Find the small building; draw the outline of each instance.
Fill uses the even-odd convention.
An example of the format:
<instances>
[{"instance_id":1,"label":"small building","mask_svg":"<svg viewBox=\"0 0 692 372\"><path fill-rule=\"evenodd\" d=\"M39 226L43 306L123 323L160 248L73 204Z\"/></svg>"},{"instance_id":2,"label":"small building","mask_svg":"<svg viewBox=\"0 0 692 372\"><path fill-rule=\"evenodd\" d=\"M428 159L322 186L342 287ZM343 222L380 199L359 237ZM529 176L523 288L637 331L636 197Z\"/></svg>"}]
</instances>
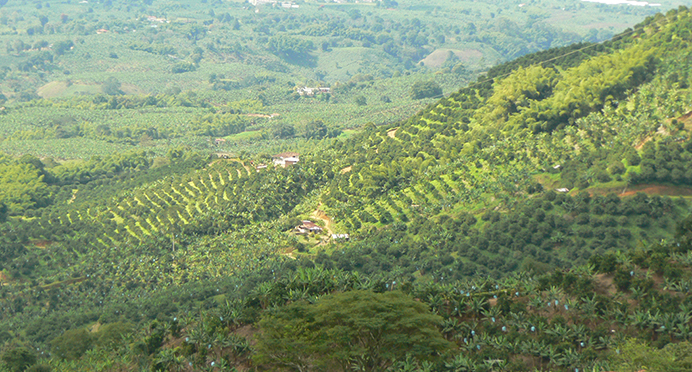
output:
<instances>
[{"instance_id":1,"label":"small building","mask_svg":"<svg viewBox=\"0 0 692 372\"><path fill-rule=\"evenodd\" d=\"M554 191L556 191L562 193L566 193L570 191L568 188L559 188Z\"/></svg>"},{"instance_id":2,"label":"small building","mask_svg":"<svg viewBox=\"0 0 692 372\"><path fill-rule=\"evenodd\" d=\"M268 168L267 167L267 165L263 163L260 163L260 164L256 166L256 170L259 172L260 170Z\"/></svg>"},{"instance_id":3,"label":"small building","mask_svg":"<svg viewBox=\"0 0 692 372\"><path fill-rule=\"evenodd\" d=\"M301 225L295 227L295 230L297 234L306 234L311 232L316 233L320 233L323 229L319 226L313 222L308 220L303 220Z\"/></svg>"},{"instance_id":4,"label":"small building","mask_svg":"<svg viewBox=\"0 0 692 372\"><path fill-rule=\"evenodd\" d=\"M296 91L299 95L304 96L302 95L309 96L314 96L318 94L330 94L331 92L331 88L327 87L309 87L305 86L307 87L300 87L296 88Z\"/></svg>"},{"instance_id":5,"label":"small building","mask_svg":"<svg viewBox=\"0 0 692 372\"><path fill-rule=\"evenodd\" d=\"M333 241L346 241L350 240L350 238L349 234L332 234L331 236Z\"/></svg>"},{"instance_id":6,"label":"small building","mask_svg":"<svg viewBox=\"0 0 692 372\"><path fill-rule=\"evenodd\" d=\"M273 161L276 166L286 167L295 164L299 162L299 154L294 152L286 152L277 154L272 157Z\"/></svg>"}]
</instances>

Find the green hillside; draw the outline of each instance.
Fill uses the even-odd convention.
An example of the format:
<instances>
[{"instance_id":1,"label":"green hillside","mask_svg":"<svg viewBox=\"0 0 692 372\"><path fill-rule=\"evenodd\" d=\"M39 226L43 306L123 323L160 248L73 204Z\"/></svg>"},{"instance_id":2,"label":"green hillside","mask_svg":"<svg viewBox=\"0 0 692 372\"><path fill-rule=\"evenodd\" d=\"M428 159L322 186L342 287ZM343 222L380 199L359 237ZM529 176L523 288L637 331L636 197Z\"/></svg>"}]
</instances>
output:
<instances>
[{"instance_id":1,"label":"green hillside","mask_svg":"<svg viewBox=\"0 0 692 372\"><path fill-rule=\"evenodd\" d=\"M57 159L72 159L141 150L153 151L160 155L180 145L209 152L211 138L227 137L224 152L260 154L277 150L277 142L297 142L309 136L304 129L312 121L322 121L330 129L329 138L338 135L340 130L358 129L370 121L378 125L404 120L441 95L412 97L411 87L417 83L434 81L445 94L453 92L492 66L532 52L579 42L593 43L605 40L661 8L578 3L567 5L553 0L522 3L502 0L480 4L469 1L414 0L334 3L321 1L272 2L161 0L104 1L90 2L48 0L39 2L7 2L0 10L0 71L0 105L5 125L0 126L0 151L16 155L50 156ZM263 141L239 141L233 136L242 132L264 133ZM326 87L330 92L312 96L298 93L305 87ZM668 10L684 3L676 0L664 0L661 6Z\"/></svg>"},{"instance_id":2,"label":"green hillside","mask_svg":"<svg viewBox=\"0 0 692 372\"><path fill-rule=\"evenodd\" d=\"M602 43L575 44L526 55L489 69L463 88L438 100L398 102L416 114L372 120L392 107L382 99L376 111L367 92L382 83L374 77L355 76L341 89L358 91L368 103L350 111L315 98L288 103L279 96L237 96L234 100L212 99L206 93L171 91L148 94L82 95L17 102L14 97L0 116L5 146L40 155L0 156L0 371L271 370L326 371L635 371L683 371L691 369L692 297L688 294L692 276L690 201L692 195L691 12L684 7L654 16ZM295 57L286 40L300 45L310 38L272 39L283 30L266 31L268 47L285 60ZM367 125L355 132L309 116L301 105ZM284 168L273 164L272 153L299 152L300 162ZM440 87L400 74L413 95ZM356 5L301 3L301 7L347 8L350 19L359 22ZM234 19L223 15L205 26L234 27ZM323 230L299 234L297 227L309 219ZM213 85L237 84L235 80L217 75L206 80ZM320 35L320 27L304 27L299 35ZM158 55L138 43L129 50ZM278 119L265 109L285 106ZM255 27L274 30L269 17ZM411 11L437 12L423 3ZM124 83L109 82L112 89L131 89ZM250 91L249 85L228 91Z\"/></svg>"}]
</instances>

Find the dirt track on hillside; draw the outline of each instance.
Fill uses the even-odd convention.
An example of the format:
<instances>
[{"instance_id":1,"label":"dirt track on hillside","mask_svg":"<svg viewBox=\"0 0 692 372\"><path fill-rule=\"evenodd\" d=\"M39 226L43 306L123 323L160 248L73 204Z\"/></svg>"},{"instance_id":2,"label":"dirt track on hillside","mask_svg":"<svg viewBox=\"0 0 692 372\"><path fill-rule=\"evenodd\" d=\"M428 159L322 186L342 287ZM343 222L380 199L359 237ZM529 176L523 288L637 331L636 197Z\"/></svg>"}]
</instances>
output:
<instances>
[{"instance_id":1,"label":"dirt track on hillside","mask_svg":"<svg viewBox=\"0 0 692 372\"><path fill-rule=\"evenodd\" d=\"M674 186L660 185L637 185L628 188L626 192L618 194L621 196L629 196L634 195L639 192L642 192L651 195L681 196L692 196L692 189L685 187Z\"/></svg>"}]
</instances>

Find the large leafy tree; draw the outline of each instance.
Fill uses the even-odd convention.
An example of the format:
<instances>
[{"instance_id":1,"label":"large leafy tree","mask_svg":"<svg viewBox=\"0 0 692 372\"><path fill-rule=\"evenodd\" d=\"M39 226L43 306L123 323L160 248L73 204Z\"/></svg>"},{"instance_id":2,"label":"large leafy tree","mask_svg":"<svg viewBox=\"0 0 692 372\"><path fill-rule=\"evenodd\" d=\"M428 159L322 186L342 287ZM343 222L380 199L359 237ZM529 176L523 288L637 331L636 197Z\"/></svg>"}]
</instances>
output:
<instances>
[{"instance_id":1,"label":"large leafy tree","mask_svg":"<svg viewBox=\"0 0 692 372\"><path fill-rule=\"evenodd\" d=\"M322 366L330 370L341 369L346 370L355 369L363 371L385 371L396 361L409 357L421 360L449 349L452 345L444 339L437 327L442 318L431 313L425 304L416 301L402 292L375 293L370 291L351 291L324 296L314 304L298 302L281 307L266 315L259 324L262 331L258 339L256 360L303 371L316 366Z\"/></svg>"},{"instance_id":2,"label":"large leafy tree","mask_svg":"<svg viewBox=\"0 0 692 372\"><path fill-rule=\"evenodd\" d=\"M443 91L439 84L433 81L423 81L414 83L411 89L411 99L421 99L425 98L438 97L442 96Z\"/></svg>"},{"instance_id":3,"label":"large leafy tree","mask_svg":"<svg viewBox=\"0 0 692 372\"><path fill-rule=\"evenodd\" d=\"M7 349L0 355L0 359L3 363L6 369L13 372L19 372L24 371L36 362L36 355L32 351L25 347L15 346Z\"/></svg>"}]
</instances>

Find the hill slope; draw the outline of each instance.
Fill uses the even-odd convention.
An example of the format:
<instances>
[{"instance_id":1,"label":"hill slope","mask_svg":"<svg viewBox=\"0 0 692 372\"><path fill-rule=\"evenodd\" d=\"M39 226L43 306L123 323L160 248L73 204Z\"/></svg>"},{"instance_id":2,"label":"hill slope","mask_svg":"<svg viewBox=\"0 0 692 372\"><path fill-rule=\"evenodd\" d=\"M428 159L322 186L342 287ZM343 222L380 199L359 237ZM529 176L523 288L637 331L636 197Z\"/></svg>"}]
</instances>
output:
<instances>
[{"instance_id":1,"label":"hill slope","mask_svg":"<svg viewBox=\"0 0 692 372\"><path fill-rule=\"evenodd\" d=\"M300 163L287 168L255 168L268 157L221 159L180 147L163 154L139 152L64 165L30 156L2 158L2 229L0 318L3 356L34 355L25 346L51 351L49 362L56 370L76 370L101 362L104 369L162 369L279 368L295 361L271 357L251 336L298 305L317 322L334 317L319 304L349 291L364 290L379 293L395 288L428 305L442 325L437 331L450 343L424 355L397 356L394 370L493 370L497 368L559 370L622 367L612 350L655 355L684 370L690 323L688 285L690 279L688 201L692 186L689 125L690 11L682 9L651 18L604 44L566 47L528 56L490 70L479 81L435 103L403 122L379 127L372 125L347 139L309 140L301 149ZM295 349L287 354L312 368L365 367L335 354L305 355ZM313 215L328 222L331 232L351 234L348 242L318 234L295 235L293 228ZM288 333L286 341L316 344L326 335L306 329ZM660 347L680 343L655 352L641 345L642 339ZM663 188L672 195L656 195ZM627 344L626 336L640 339ZM129 331L136 323L142 331Z\"/></svg>"}]
</instances>

